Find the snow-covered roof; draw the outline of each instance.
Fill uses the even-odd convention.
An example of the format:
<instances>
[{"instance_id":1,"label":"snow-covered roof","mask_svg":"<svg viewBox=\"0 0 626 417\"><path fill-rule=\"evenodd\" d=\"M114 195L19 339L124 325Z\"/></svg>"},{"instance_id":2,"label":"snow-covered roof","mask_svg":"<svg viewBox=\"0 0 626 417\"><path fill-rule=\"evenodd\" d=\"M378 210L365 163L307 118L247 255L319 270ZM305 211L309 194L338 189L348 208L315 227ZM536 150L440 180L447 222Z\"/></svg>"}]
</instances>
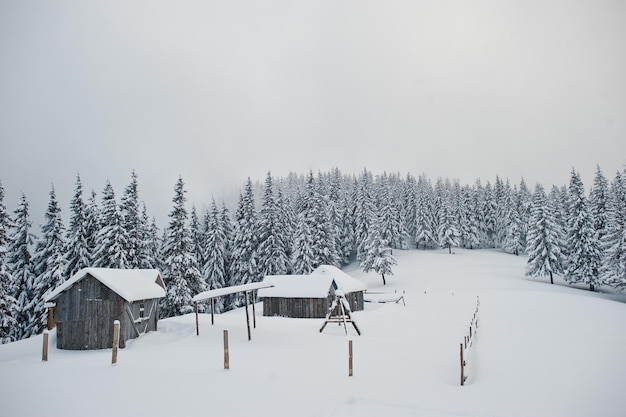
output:
<instances>
[{"instance_id":1,"label":"snow-covered roof","mask_svg":"<svg viewBox=\"0 0 626 417\"><path fill-rule=\"evenodd\" d=\"M257 292L259 297L297 298L326 298L333 281L333 277L318 274L312 275L278 275L266 276L263 282L269 283L273 283L274 287L261 289Z\"/></svg>"},{"instance_id":2,"label":"snow-covered roof","mask_svg":"<svg viewBox=\"0 0 626 417\"><path fill-rule=\"evenodd\" d=\"M274 285L272 282L260 282L240 285L234 286L225 287L217 289L205 291L198 294L192 298L192 302L197 302L217 297L235 293L239 292L255 290L270 287Z\"/></svg>"},{"instance_id":3,"label":"snow-covered roof","mask_svg":"<svg viewBox=\"0 0 626 417\"><path fill-rule=\"evenodd\" d=\"M129 302L140 300L165 297L165 293L163 281L158 270L154 269L123 269L101 268L84 268L77 272L70 278L45 297L44 301L49 302L57 299L61 293L83 279L88 275L92 276L124 299Z\"/></svg>"},{"instance_id":4,"label":"snow-covered roof","mask_svg":"<svg viewBox=\"0 0 626 417\"><path fill-rule=\"evenodd\" d=\"M349 275L337 267L329 265L319 265L311 274L312 276L316 274L330 276L335 279L338 289L342 290L345 294L361 291L365 291L367 288L365 284L359 280Z\"/></svg>"}]
</instances>

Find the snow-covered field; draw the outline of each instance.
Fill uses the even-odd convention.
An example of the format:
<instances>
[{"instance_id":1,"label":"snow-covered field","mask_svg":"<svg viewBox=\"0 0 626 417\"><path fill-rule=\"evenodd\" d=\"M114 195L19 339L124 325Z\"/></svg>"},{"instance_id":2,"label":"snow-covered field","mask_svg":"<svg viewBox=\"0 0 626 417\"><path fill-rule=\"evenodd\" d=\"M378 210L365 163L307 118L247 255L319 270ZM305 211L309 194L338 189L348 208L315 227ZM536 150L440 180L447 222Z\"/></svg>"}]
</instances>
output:
<instances>
[{"instance_id":1,"label":"snow-covered field","mask_svg":"<svg viewBox=\"0 0 626 417\"><path fill-rule=\"evenodd\" d=\"M212 415L331 416L626 416L623 396L626 385L626 296L594 293L562 285L559 279L556 286L524 277L525 258L488 250L474 251L458 250L452 256L445 251L395 251L398 265L384 288L379 275L362 273L354 264L345 271L367 283L370 291L405 291L406 304L367 304L366 310L353 315L363 334L359 337L350 326L346 337L342 326L328 325L322 334L318 331L324 320L261 317L261 304L257 304L257 328L252 330L252 341L247 340L245 311L241 309L216 316L216 324L211 327L209 315L201 315L200 337L196 336L194 315L159 321L159 331L140 337L120 351L117 365L111 366L111 350L77 352L56 350L52 331L48 363L41 361L42 336L0 347L0 416L208 416ZM465 387L459 385L459 345L468 330L478 295L480 326L468 362L470 375ZM223 369L223 329L230 330L230 370ZM354 340L354 376L348 377L348 340Z\"/></svg>"}]
</instances>

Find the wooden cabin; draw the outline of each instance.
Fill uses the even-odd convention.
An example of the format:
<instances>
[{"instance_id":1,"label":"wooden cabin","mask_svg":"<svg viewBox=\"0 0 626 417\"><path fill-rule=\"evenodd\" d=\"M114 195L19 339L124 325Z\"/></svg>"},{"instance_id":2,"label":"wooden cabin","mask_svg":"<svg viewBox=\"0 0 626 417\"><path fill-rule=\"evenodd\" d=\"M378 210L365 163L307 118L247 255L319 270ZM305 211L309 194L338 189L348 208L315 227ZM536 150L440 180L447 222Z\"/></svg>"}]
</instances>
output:
<instances>
[{"instance_id":1,"label":"wooden cabin","mask_svg":"<svg viewBox=\"0 0 626 417\"><path fill-rule=\"evenodd\" d=\"M328 265L321 265L312 272L311 275L320 275L332 277L336 284L336 287L344 293L345 297L349 304L351 311L359 311L364 310L364 294L367 289L366 285L359 280L351 276L337 267Z\"/></svg>"},{"instance_id":2,"label":"wooden cabin","mask_svg":"<svg viewBox=\"0 0 626 417\"><path fill-rule=\"evenodd\" d=\"M279 275L275 276L266 276L263 282L271 282L275 286L258 290L258 297L263 297L263 316L276 316L296 318L324 318L327 314L330 306L335 297L336 286L332 277L328 276L296 275Z\"/></svg>"},{"instance_id":3,"label":"wooden cabin","mask_svg":"<svg viewBox=\"0 0 626 417\"><path fill-rule=\"evenodd\" d=\"M322 265L308 275L292 275L266 276L264 281L273 282L275 287L258 290L258 297L263 298L263 316L277 316L299 318L325 318L334 299L336 290L341 290L353 311L364 310L363 297L366 287L362 282L350 276L334 266Z\"/></svg>"},{"instance_id":4,"label":"wooden cabin","mask_svg":"<svg viewBox=\"0 0 626 417\"><path fill-rule=\"evenodd\" d=\"M57 329L57 349L82 350L111 348L113 339L113 324L115 320L120 320L120 329L119 346L123 348L127 341L147 332L157 330L159 299L165 296L164 282L158 270L152 269L128 269L86 268L79 271L45 297L45 302L54 302L54 319Z\"/></svg>"}]
</instances>

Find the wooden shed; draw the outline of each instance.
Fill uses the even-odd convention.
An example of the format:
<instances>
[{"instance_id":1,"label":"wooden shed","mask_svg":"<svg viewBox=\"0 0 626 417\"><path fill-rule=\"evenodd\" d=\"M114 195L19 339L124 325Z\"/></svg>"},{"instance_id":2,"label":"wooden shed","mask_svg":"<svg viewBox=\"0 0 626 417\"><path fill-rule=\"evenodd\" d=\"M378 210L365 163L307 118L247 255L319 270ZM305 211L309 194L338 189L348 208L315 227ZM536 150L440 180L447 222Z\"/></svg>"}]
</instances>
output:
<instances>
[{"instance_id":1,"label":"wooden shed","mask_svg":"<svg viewBox=\"0 0 626 417\"><path fill-rule=\"evenodd\" d=\"M258 296L263 298L263 316L278 316L300 318L325 318L334 299L336 290L341 290L353 311L364 310L363 297L366 286L360 281L352 277L334 266L322 265L308 275L294 275L266 276L265 280L274 283L274 287L259 290Z\"/></svg>"},{"instance_id":2,"label":"wooden shed","mask_svg":"<svg viewBox=\"0 0 626 417\"><path fill-rule=\"evenodd\" d=\"M120 332L119 347L125 347L126 341L137 337L141 334L157 329L159 299L165 296L164 284L158 269L128 269L86 268L79 271L44 298L46 302L55 302L54 317L57 328L57 348L76 350L101 349L112 347L113 324L116 319L120 321Z\"/></svg>"},{"instance_id":3,"label":"wooden shed","mask_svg":"<svg viewBox=\"0 0 626 417\"><path fill-rule=\"evenodd\" d=\"M332 277L336 284L337 288L343 292L347 301L348 301L351 311L359 311L364 310L364 294L367 289L366 285L361 281L351 276L337 267L329 265L319 265L310 275L320 275Z\"/></svg>"},{"instance_id":4,"label":"wooden shed","mask_svg":"<svg viewBox=\"0 0 626 417\"><path fill-rule=\"evenodd\" d=\"M276 316L296 318L324 318L327 314L330 306L335 297L336 286L332 277L317 275L277 275L275 276L266 276L264 282L273 283L275 286L258 290L258 297L263 297L263 316Z\"/></svg>"}]
</instances>

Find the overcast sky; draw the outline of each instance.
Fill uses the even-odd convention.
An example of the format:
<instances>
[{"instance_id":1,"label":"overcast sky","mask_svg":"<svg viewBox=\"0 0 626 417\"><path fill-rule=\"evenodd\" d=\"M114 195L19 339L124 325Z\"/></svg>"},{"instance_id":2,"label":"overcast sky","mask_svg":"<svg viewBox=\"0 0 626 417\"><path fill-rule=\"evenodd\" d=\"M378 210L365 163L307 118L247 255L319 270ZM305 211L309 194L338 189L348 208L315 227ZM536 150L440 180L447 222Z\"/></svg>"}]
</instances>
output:
<instances>
[{"instance_id":1,"label":"overcast sky","mask_svg":"<svg viewBox=\"0 0 626 417\"><path fill-rule=\"evenodd\" d=\"M37 233L54 182L66 224L76 173L80 173L86 191L102 192L108 178L120 198L134 168L139 176L140 195L162 226L167 220L174 186L180 174L186 182L190 204L203 205L214 195L219 200L237 193L247 176L262 182L268 170L277 176L339 167L345 173L360 172L365 166L375 174L389 171L460 179L462 183L494 181L496 174L517 184L522 176L531 187L538 181L545 185L566 184L573 165L589 187L597 163L611 180L626 161L626 4L625 0L457 1L274 0L168 1L0 1L0 179L6 191L5 204L12 213L23 191L29 199Z\"/></svg>"}]
</instances>

